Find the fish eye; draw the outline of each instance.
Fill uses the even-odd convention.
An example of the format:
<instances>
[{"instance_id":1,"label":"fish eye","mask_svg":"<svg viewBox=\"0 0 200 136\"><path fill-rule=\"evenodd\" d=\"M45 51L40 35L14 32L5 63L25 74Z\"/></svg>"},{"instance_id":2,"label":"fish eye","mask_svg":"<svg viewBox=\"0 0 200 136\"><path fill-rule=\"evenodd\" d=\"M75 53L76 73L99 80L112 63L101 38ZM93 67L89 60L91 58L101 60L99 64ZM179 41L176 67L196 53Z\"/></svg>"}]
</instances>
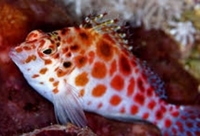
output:
<instances>
[{"instance_id":1,"label":"fish eye","mask_svg":"<svg viewBox=\"0 0 200 136\"><path fill-rule=\"evenodd\" d=\"M43 53L48 55L52 53L52 49L50 48L49 48L45 50L44 49Z\"/></svg>"},{"instance_id":2,"label":"fish eye","mask_svg":"<svg viewBox=\"0 0 200 136\"><path fill-rule=\"evenodd\" d=\"M69 61L67 61L63 63L63 66L66 68L68 68L73 64Z\"/></svg>"}]
</instances>

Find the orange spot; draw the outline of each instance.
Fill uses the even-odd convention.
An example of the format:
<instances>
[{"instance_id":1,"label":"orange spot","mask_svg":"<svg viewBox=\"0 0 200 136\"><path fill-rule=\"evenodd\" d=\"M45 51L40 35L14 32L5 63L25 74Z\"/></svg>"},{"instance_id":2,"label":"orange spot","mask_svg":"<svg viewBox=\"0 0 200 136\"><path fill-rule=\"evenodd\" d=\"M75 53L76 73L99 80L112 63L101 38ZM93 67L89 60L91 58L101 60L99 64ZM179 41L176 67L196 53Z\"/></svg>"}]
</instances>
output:
<instances>
[{"instance_id":1,"label":"orange spot","mask_svg":"<svg viewBox=\"0 0 200 136\"><path fill-rule=\"evenodd\" d=\"M124 85L124 81L122 77L119 75L115 75L113 79L111 81L111 83L110 83L113 88L119 91L123 89Z\"/></svg>"},{"instance_id":2,"label":"orange spot","mask_svg":"<svg viewBox=\"0 0 200 136\"><path fill-rule=\"evenodd\" d=\"M32 77L32 78L36 78L40 76L38 74L34 74Z\"/></svg>"},{"instance_id":3,"label":"orange spot","mask_svg":"<svg viewBox=\"0 0 200 136\"><path fill-rule=\"evenodd\" d=\"M101 84L97 85L97 86L93 88L92 93L93 96L96 97L100 97L104 95L106 91L106 86Z\"/></svg>"},{"instance_id":4,"label":"orange spot","mask_svg":"<svg viewBox=\"0 0 200 136\"><path fill-rule=\"evenodd\" d=\"M115 72L117 67L116 62L116 60L114 60L111 64L111 66L109 72L111 76L112 76L114 72Z\"/></svg>"},{"instance_id":5,"label":"orange spot","mask_svg":"<svg viewBox=\"0 0 200 136\"><path fill-rule=\"evenodd\" d=\"M79 97L83 97L85 93L85 90L83 89L81 89L79 93Z\"/></svg>"},{"instance_id":6,"label":"orange spot","mask_svg":"<svg viewBox=\"0 0 200 136\"><path fill-rule=\"evenodd\" d=\"M135 82L134 78L131 78L129 82L128 89L127 96L132 96L133 92L134 92Z\"/></svg>"},{"instance_id":7,"label":"orange spot","mask_svg":"<svg viewBox=\"0 0 200 136\"><path fill-rule=\"evenodd\" d=\"M60 81L57 81L53 83L53 86L56 87L58 86L59 82Z\"/></svg>"},{"instance_id":8,"label":"orange spot","mask_svg":"<svg viewBox=\"0 0 200 136\"><path fill-rule=\"evenodd\" d=\"M36 56L35 55L32 55L28 56L28 58L24 61L27 63L29 63L31 61L35 61L36 60Z\"/></svg>"},{"instance_id":9,"label":"orange spot","mask_svg":"<svg viewBox=\"0 0 200 136\"><path fill-rule=\"evenodd\" d=\"M66 40L67 43L70 44L71 44L74 39L74 37L70 36L72 37L68 37Z\"/></svg>"},{"instance_id":10,"label":"orange spot","mask_svg":"<svg viewBox=\"0 0 200 136\"><path fill-rule=\"evenodd\" d=\"M99 109L103 106L102 102L101 104L100 102L97 107Z\"/></svg>"},{"instance_id":11,"label":"orange spot","mask_svg":"<svg viewBox=\"0 0 200 136\"><path fill-rule=\"evenodd\" d=\"M54 95L55 94L59 92L60 91L56 88L54 89L53 90Z\"/></svg>"},{"instance_id":12,"label":"orange spot","mask_svg":"<svg viewBox=\"0 0 200 136\"><path fill-rule=\"evenodd\" d=\"M121 55L119 61L119 67L121 72L126 76L131 74L131 67L129 62L127 58L128 57L126 57L123 55Z\"/></svg>"},{"instance_id":13,"label":"orange spot","mask_svg":"<svg viewBox=\"0 0 200 136\"><path fill-rule=\"evenodd\" d=\"M88 32L87 31L89 30L79 29L80 30L77 29L75 30L79 30L77 31L78 33L79 38L78 36L78 38L82 41L80 41L83 45L88 46L92 45L93 39L92 37L91 39L92 35Z\"/></svg>"},{"instance_id":14,"label":"orange spot","mask_svg":"<svg viewBox=\"0 0 200 136\"><path fill-rule=\"evenodd\" d=\"M88 60L90 64L93 63L94 57L95 57L95 53L92 51L91 50L88 54L89 57Z\"/></svg>"},{"instance_id":15,"label":"orange spot","mask_svg":"<svg viewBox=\"0 0 200 136\"><path fill-rule=\"evenodd\" d=\"M45 65L48 65L52 63L53 62L49 59L45 59L47 60L44 60Z\"/></svg>"},{"instance_id":16,"label":"orange spot","mask_svg":"<svg viewBox=\"0 0 200 136\"><path fill-rule=\"evenodd\" d=\"M58 59L59 58L59 54L58 53L54 55L54 59Z\"/></svg>"},{"instance_id":17,"label":"orange spot","mask_svg":"<svg viewBox=\"0 0 200 136\"><path fill-rule=\"evenodd\" d=\"M87 76L89 75L85 72L84 72L80 74L75 78L75 84L78 86L85 86L88 82L89 80Z\"/></svg>"},{"instance_id":18,"label":"orange spot","mask_svg":"<svg viewBox=\"0 0 200 136\"><path fill-rule=\"evenodd\" d=\"M68 72L69 71L64 71L61 69L56 69L56 71L57 77L61 77L65 76Z\"/></svg>"},{"instance_id":19,"label":"orange spot","mask_svg":"<svg viewBox=\"0 0 200 136\"><path fill-rule=\"evenodd\" d=\"M80 56L76 56L74 59L75 65L76 63L77 68L81 68L81 67L85 66L85 65L87 62L87 58L84 56L79 55Z\"/></svg>"},{"instance_id":20,"label":"orange spot","mask_svg":"<svg viewBox=\"0 0 200 136\"><path fill-rule=\"evenodd\" d=\"M97 55L104 60L107 61L111 60L114 54L113 50L114 50L111 44L110 44L104 40L102 39L101 39L97 42L96 46L97 44L96 51Z\"/></svg>"},{"instance_id":21,"label":"orange spot","mask_svg":"<svg viewBox=\"0 0 200 136\"><path fill-rule=\"evenodd\" d=\"M70 50L73 52L77 52L80 48L80 46L76 44L75 44L71 46L70 45Z\"/></svg>"},{"instance_id":22,"label":"orange spot","mask_svg":"<svg viewBox=\"0 0 200 136\"><path fill-rule=\"evenodd\" d=\"M110 102L113 106L117 106L121 101L121 97L117 95L113 95L110 100Z\"/></svg>"},{"instance_id":23,"label":"orange spot","mask_svg":"<svg viewBox=\"0 0 200 136\"><path fill-rule=\"evenodd\" d=\"M26 36L26 41L32 40L31 41L35 39L37 36L38 38L38 34L37 33L33 31L34 32L29 33L27 37Z\"/></svg>"},{"instance_id":24,"label":"orange spot","mask_svg":"<svg viewBox=\"0 0 200 136\"><path fill-rule=\"evenodd\" d=\"M98 78L104 78L105 77L107 72L105 64L101 62L96 62L93 67L92 69L92 73L91 73L93 77Z\"/></svg>"},{"instance_id":25,"label":"orange spot","mask_svg":"<svg viewBox=\"0 0 200 136\"><path fill-rule=\"evenodd\" d=\"M49 81L52 82L54 81L54 78L49 78Z\"/></svg>"},{"instance_id":26,"label":"orange spot","mask_svg":"<svg viewBox=\"0 0 200 136\"><path fill-rule=\"evenodd\" d=\"M18 53L19 53L23 51L24 50L20 47L18 47L14 50Z\"/></svg>"},{"instance_id":27,"label":"orange spot","mask_svg":"<svg viewBox=\"0 0 200 136\"><path fill-rule=\"evenodd\" d=\"M27 51L31 50L32 49L28 46L24 46L23 49Z\"/></svg>"},{"instance_id":28,"label":"orange spot","mask_svg":"<svg viewBox=\"0 0 200 136\"><path fill-rule=\"evenodd\" d=\"M68 52L69 48L68 50L68 45L66 48L65 46L62 50L63 54L64 53Z\"/></svg>"},{"instance_id":29,"label":"orange spot","mask_svg":"<svg viewBox=\"0 0 200 136\"><path fill-rule=\"evenodd\" d=\"M37 47L33 44L31 44L32 49L35 49Z\"/></svg>"},{"instance_id":30,"label":"orange spot","mask_svg":"<svg viewBox=\"0 0 200 136\"><path fill-rule=\"evenodd\" d=\"M44 74L49 70L47 68L43 68L39 71L40 74Z\"/></svg>"},{"instance_id":31,"label":"orange spot","mask_svg":"<svg viewBox=\"0 0 200 136\"><path fill-rule=\"evenodd\" d=\"M46 41L42 39L40 42L39 47L37 48L42 48L44 46L45 42Z\"/></svg>"},{"instance_id":32,"label":"orange spot","mask_svg":"<svg viewBox=\"0 0 200 136\"><path fill-rule=\"evenodd\" d=\"M133 114L133 115L137 113L138 113L139 109L138 110L138 106L134 105L131 107L131 114Z\"/></svg>"}]
</instances>

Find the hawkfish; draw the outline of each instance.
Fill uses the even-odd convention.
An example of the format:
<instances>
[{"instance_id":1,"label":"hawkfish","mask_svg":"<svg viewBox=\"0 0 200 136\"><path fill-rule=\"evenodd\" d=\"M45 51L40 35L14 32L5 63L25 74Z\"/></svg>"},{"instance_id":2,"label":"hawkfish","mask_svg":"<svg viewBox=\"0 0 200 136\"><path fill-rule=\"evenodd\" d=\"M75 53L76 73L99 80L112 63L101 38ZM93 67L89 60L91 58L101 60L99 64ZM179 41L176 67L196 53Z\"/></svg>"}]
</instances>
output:
<instances>
[{"instance_id":1,"label":"hawkfish","mask_svg":"<svg viewBox=\"0 0 200 136\"><path fill-rule=\"evenodd\" d=\"M87 16L81 25L72 27L68 27L51 32L44 32L40 30L34 30L28 34L24 42L12 49L9 54L10 57L18 67L29 84L39 93L54 105L55 113L57 120L62 124L69 122L76 124L78 126L83 127L87 125L87 120L83 111L88 111L98 114L107 118L130 122L139 121L149 122L157 126L161 131L164 136L193 136L200 135L200 108L196 107L170 104L166 100L167 97L165 93L164 84L157 74L150 69L146 64L131 53L129 43L126 38L126 34L122 31L123 27L118 24L116 19L105 19L106 13L95 16Z\"/></svg>"}]
</instances>

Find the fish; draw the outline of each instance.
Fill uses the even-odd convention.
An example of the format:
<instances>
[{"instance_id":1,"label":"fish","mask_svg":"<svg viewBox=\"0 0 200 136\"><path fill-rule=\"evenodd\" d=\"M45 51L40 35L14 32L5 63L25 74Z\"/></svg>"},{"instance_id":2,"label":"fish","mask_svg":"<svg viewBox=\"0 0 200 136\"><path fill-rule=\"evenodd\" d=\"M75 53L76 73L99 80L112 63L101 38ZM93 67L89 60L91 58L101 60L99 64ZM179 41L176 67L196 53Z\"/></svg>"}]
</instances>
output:
<instances>
[{"instance_id":1,"label":"fish","mask_svg":"<svg viewBox=\"0 0 200 136\"><path fill-rule=\"evenodd\" d=\"M149 68L146 63L136 57L130 50L129 42L126 34L123 30L123 26L118 25L119 20L106 18L107 13L103 13L95 16L87 16L81 25L77 26L66 27L60 30L56 30L51 32L44 32L41 30L34 30L28 34L24 42L9 51L9 56L18 67L29 84L40 94L54 105L55 115L59 123L64 124L70 122L80 127L87 126L87 120L84 111L92 112L108 118L128 122L140 121L152 123L158 127L164 136L193 136L200 135L200 110L199 106L193 106L175 105L166 101L167 97L165 91L163 82L158 75Z\"/></svg>"}]
</instances>

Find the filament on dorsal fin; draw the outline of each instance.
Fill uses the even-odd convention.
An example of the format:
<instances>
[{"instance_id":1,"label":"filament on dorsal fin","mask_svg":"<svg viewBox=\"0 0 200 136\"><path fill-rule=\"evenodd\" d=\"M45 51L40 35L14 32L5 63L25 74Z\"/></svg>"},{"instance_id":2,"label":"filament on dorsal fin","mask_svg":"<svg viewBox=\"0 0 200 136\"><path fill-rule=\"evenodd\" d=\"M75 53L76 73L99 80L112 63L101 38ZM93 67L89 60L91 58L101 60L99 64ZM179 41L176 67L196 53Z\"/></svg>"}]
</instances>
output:
<instances>
[{"instance_id":1,"label":"filament on dorsal fin","mask_svg":"<svg viewBox=\"0 0 200 136\"><path fill-rule=\"evenodd\" d=\"M118 44L123 46L122 47L128 50L130 50L133 48L130 46L128 46L129 43L126 32L123 30L127 29L123 26L121 26L117 25L118 19L107 19L103 18L108 14L106 13L105 13L98 15L94 16L90 15L89 16L85 18L84 22L79 26L85 28L90 28L103 34L108 34L113 38L114 38Z\"/></svg>"}]
</instances>

